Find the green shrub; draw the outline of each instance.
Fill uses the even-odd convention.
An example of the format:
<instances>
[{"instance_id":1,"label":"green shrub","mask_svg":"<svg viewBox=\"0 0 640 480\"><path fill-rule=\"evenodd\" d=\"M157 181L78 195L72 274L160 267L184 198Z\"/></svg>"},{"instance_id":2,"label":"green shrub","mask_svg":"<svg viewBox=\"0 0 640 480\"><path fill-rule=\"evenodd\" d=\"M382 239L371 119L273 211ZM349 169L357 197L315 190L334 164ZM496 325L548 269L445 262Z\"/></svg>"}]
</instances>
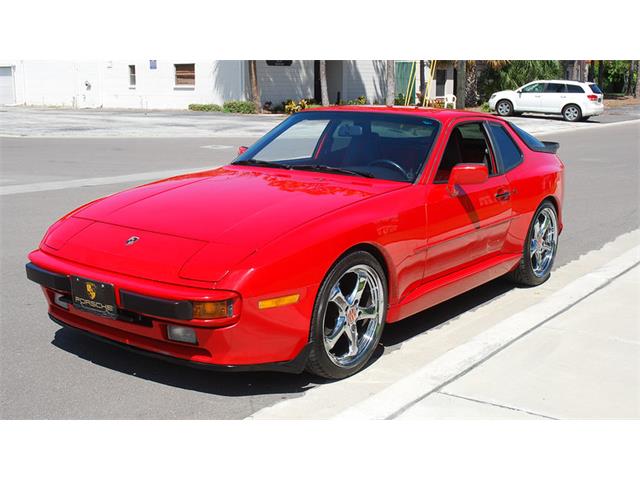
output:
<instances>
[{"instance_id":1,"label":"green shrub","mask_svg":"<svg viewBox=\"0 0 640 480\"><path fill-rule=\"evenodd\" d=\"M218 112L222 112L223 108L219 105L215 104L189 104L188 109L194 111Z\"/></svg>"},{"instance_id":2,"label":"green shrub","mask_svg":"<svg viewBox=\"0 0 640 480\"><path fill-rule=\"evenodd\" d=\"M231 113L252 114L256 113L255 104L249 101L228 101L223 104L223 111L227 113Z\"/></svg>"},{"instance_id":3,"label":"green shrub","mask_svg":"<svg viewBox=\"0 0 640 480\"><path fill-rule=\"evenodd\" d=\"M350 100L346 103L349 105L365 105L367 104L367 100L366 97L362 96L360 96L356 99L354 100Z\"/></svg>"},{"instance_id":4,"label":"green shrub","mask_svg":"<svg viewBox=\"0 0 640 480\"><path fill-rule=\"evenodd\" d=\"M481 106L481 110L484 112L490 113L491 111L490 107L488 102L483 102Z\"/></svg>"},{"instance_id":5,"label":"green shrub","mask_svg":"<svg viewBox=\"0 0 640 480\"><path fill-rule=\"evenodd\" d=\"M282 104L282 108L286 114L290 114L294 113L310 108L315 108L321 106L314 103L315 99L302 99L297 102L291 99L286 99Z\"/></svg>"},{"instance_id":6,"label":"green shrub","mask_svg":"<svg viewBox=\"0 0 640 480\"><path fill-rule=\"evenodd\" d=\"M395 97L394 104L397 105L402 105L402 107L405 103L405 97L403 93L397 93L399 94Z\"/></svg>"}]
</instances>

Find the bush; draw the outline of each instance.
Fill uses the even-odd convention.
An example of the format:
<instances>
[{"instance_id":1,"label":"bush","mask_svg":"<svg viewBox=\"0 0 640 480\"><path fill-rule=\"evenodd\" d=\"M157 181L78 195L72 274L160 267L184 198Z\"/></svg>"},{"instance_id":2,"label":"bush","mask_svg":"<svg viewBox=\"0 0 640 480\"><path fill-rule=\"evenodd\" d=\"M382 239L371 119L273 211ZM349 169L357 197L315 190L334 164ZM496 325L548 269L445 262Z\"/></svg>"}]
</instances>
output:
<instances>
[{"instance_id":1,"label":"bush","mask_svg":"<svg viewBox=\"0 0 640 480\"><path fill-rule=\"evenodd\" d=\"M354 100L350 100L346 103L349 105L365 105L367 104L367 100L366 97L362 96L360 96L356 99Z\"/></svg>"},{"instance_id":2,"label":"bush","mask_svg":"<svg viewBox=\"0 0 640 480\"><path fill-rule=\"evenodd\" d=\"M255 104L249 101L226 101L223 106L223 111L227 113L231 113L252 114L256 113Z\"/></svg>"},{"instance_id":3,"label":"bush","mask_svg":"<svg viewBox=\"0 0 640 480\"><path fill-rule=\"evenodd\" d=\"M282 104L283 109L286 114L290 114L298 112L306 109L319 107L321 106L314 103L315 99L302 99L297 102L291 99L287 99Z\"/></svg>"},{"instance_id":4,"label":"bush","mask_svg":"<svg viewBox=\"0 0 640 480\"><path fill-rule=\"evenodd\" d=\"M490 107L488 102L483 102L481 106L481 111L484 112L490 113L491 111Z\"/></svg>"},{"instance_id":5,"label":"bush","mask_svg":"<svg viewBox=\"0 0 640 480\"><path fill-rule=\"evenodd\" d=\"M216 104L189 104L188 109L192 111L196 111L217 112L222 112L223 110L221 106Z\"/></svg>"}]
</instances>

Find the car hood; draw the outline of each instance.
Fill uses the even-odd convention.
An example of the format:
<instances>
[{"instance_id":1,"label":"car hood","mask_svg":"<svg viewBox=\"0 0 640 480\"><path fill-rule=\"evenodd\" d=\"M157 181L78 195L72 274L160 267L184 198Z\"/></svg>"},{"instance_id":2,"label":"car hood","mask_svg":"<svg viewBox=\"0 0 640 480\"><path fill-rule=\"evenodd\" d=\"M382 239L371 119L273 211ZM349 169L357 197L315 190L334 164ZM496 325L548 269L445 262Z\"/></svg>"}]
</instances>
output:
<instances>
[{"instance_id":1,"label":"car hood","mask_svg":"<svg viewBox=\"0 0 640 480\"><path fill-rule=\"evenodd\" d=\"M142 276L150 272L162 272L163 280L179 277L205 281L215 281L222 277L230 268L265 244L290 230L331 211L382 193L407 186L403 183L313 172L239 166L226 166L218 169L164 180L116 194L91 204L73 214L68 228L54 230L44 242L56 250L58 255L86 264L107 263L120 271ZM127 246L126 241L134 236L139 238L135 245Z\"/></svg>"}]
</instances>

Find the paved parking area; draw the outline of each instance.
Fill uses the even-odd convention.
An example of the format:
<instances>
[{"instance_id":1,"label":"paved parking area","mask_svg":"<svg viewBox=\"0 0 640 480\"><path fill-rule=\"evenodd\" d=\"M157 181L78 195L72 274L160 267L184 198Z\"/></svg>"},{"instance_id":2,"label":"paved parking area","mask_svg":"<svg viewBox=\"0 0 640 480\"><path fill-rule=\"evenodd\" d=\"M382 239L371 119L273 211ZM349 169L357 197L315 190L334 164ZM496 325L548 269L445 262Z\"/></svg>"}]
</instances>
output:
<instances>
[{"instance_id":1,"label":"paved parking area","mask_svg":"<svg viewBox=\"0 0 640 480\"><path fill-rule=\"evenodd\" d=\"M286 115L235 115L216 113L181 111L104 110L80 110L28 107L0 107L0 136L59 137L69 138L74 137L99 137L110 138L133 137L166 137L170 138L185 137L259 137L282 121ZM630 106L606 110L604 115L590 118L587 122L570 123L563 121L560 116L527 114L509 119L532 133L544 133L556 131L579 129L587 126L626 121L640 118L640 106Z\"/></svg>"}]
</instances>

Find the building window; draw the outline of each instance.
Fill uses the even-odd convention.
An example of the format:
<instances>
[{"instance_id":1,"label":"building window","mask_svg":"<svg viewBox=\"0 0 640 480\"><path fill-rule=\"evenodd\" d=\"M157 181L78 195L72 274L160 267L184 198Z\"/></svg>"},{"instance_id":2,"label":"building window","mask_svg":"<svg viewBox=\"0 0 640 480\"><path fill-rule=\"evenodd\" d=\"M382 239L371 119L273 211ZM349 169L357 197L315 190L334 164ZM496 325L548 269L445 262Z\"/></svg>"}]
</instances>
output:
<instances>
[{"instance_id":1,"label":"building window","mask_svg":"<svg viewBox=\"0 0 640 480\"><path fill-rule=\"evenodd\" d=\"M195 64L175 64L175 86L195 86Z\"/></svg>"},{"instance_id":2,"label":"building window","mask_svg":"<svg viewBox=\"0 0 640 480\"><path fill-rule=\"evenodd\" d=\"M129 86L131 87L135 87L136 85L136 69L135 65L130 65L128 66L129 70Z\"/></svg>"}]
</instances>

